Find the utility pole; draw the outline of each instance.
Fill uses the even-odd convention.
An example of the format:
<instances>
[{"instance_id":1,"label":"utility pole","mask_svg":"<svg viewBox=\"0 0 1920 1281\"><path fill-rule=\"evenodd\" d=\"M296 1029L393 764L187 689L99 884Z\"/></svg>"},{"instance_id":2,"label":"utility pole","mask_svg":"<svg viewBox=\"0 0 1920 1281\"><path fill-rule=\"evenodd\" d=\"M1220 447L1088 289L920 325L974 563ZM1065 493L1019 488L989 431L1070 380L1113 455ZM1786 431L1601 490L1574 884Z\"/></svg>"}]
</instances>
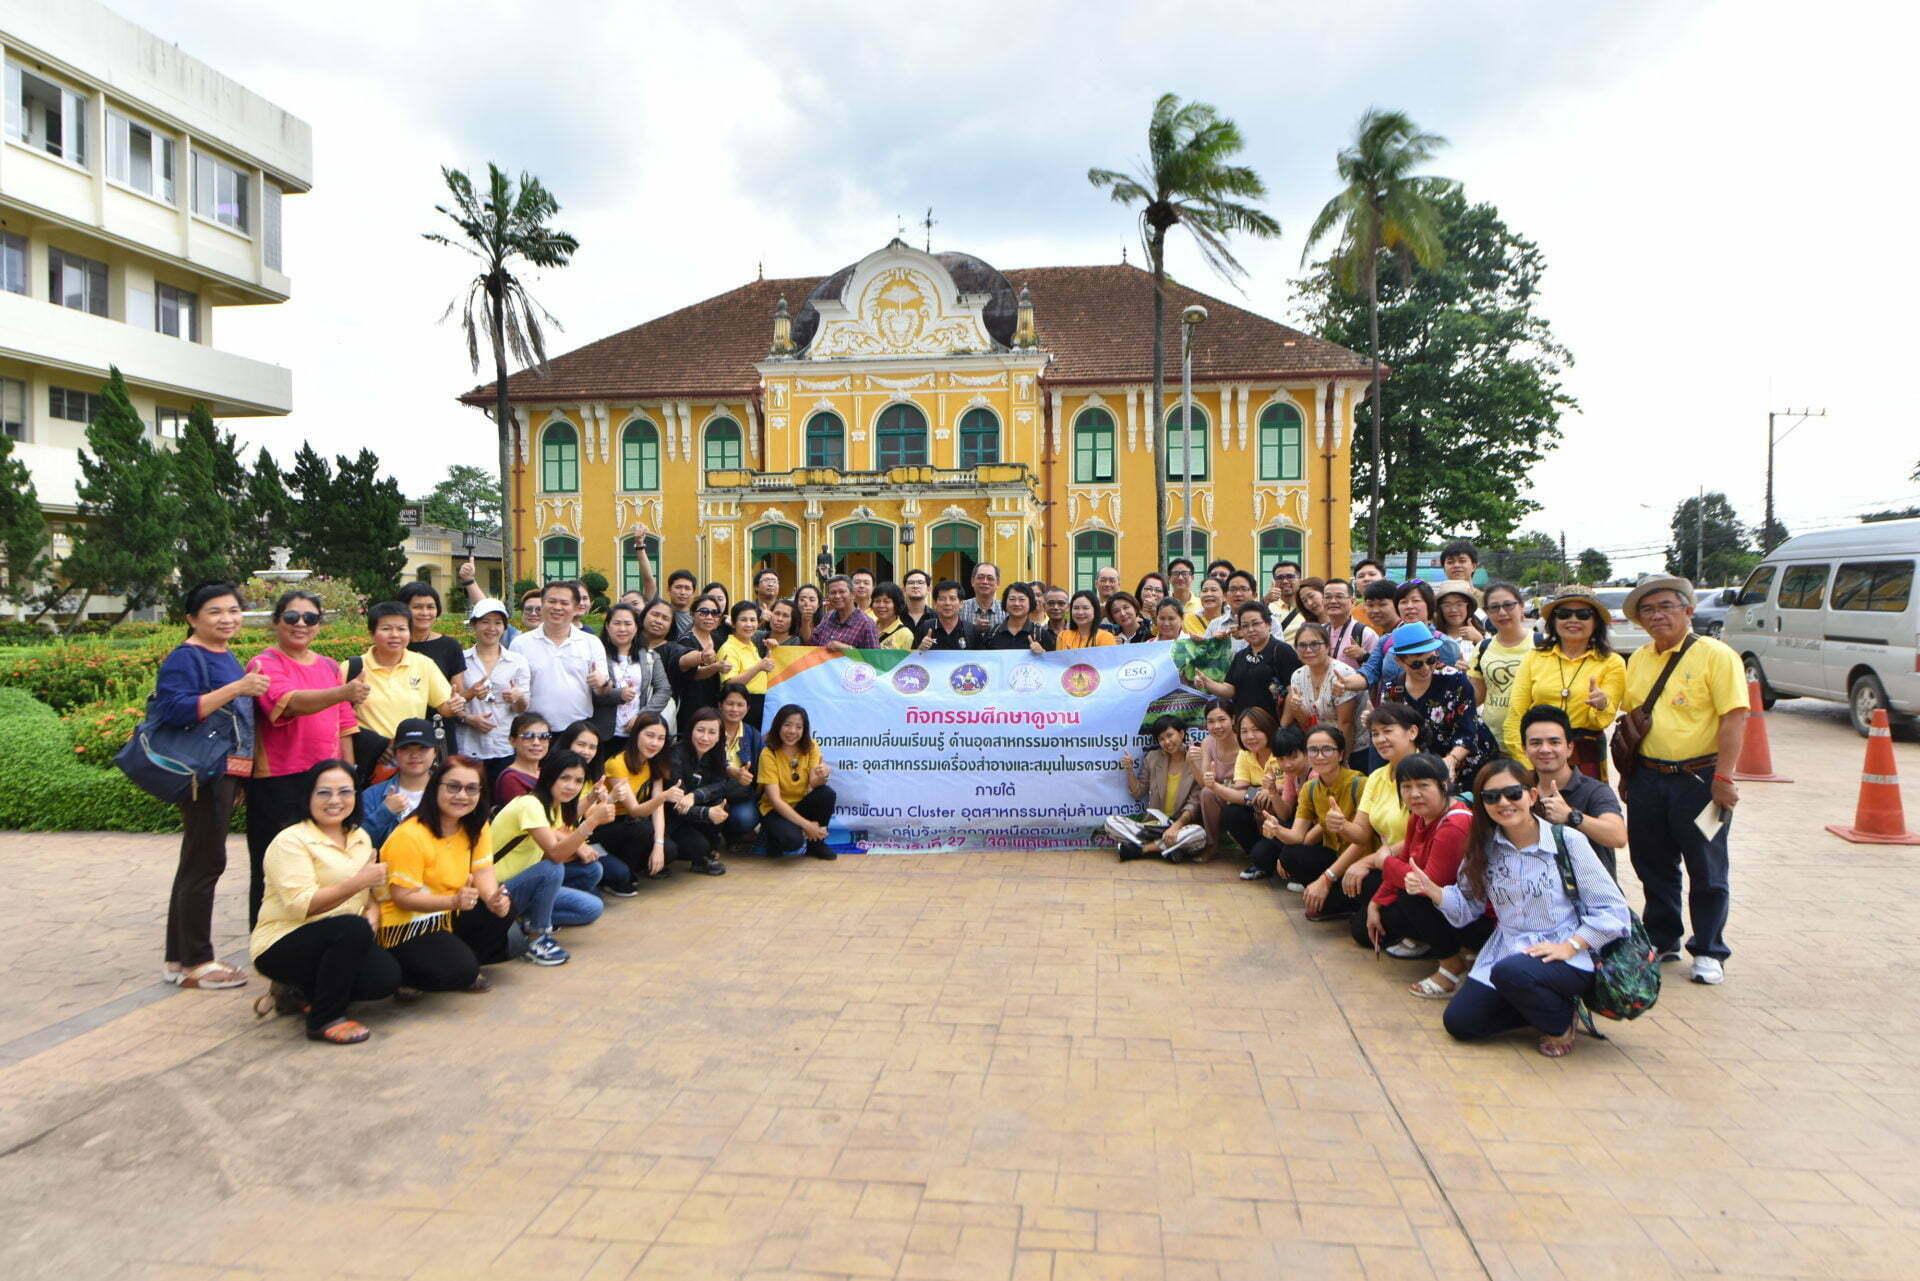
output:
<instances>
[{"instance_id":1,"label":"utility pole","mask_svg":"<svg viewBox=\"0 0 1920 1281\"><path fill-rule=\"evenodd\" d=\"M1696 551L1693 580L1696 587L1701 586L1704 546L1704 485L1699 490L1696 502Z\"/></svg>"},{"instance_id":2,"label":"utility pole","mask_svg":"<svg viewBox=\"0 0 1920 1281\"><path fill-rule=\"evenodd\" d=\"M1790 408L1768 412L1766 467L1765 514L1761 532L1761 550L1763 554L1772 550L1772 532L1775 526L1774 503L1774 455L1776 442L1783 440L1809 418L1827 416L1826 408ZM1794 424L1776 438L1775 421L1780 418L1795 418Z\"/></svg>"}]
</instances>

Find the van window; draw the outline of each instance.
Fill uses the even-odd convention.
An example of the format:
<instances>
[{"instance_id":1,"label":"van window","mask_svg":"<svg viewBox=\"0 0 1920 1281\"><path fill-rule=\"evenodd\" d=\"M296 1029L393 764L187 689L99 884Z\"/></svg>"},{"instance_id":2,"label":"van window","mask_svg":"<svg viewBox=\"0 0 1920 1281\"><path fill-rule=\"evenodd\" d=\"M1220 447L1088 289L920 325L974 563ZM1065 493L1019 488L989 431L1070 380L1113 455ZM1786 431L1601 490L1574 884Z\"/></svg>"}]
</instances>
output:
<instances>
[{"instance_id":1,"label":"van window","mask_svg":"<svg viewBox=\"0 0 1920 1281\"><path fill-rule=\"evenodd\" d=\"M1901 613L1908 607L1915 572L1913 562L1889 561L1844 563L1840 565L1834 583L1832 603L1835 610Z\"/></svg>"},{"instance_id":2,"label":"van window","mask_svg":"<svg viewBox=\"0 0 1920 1281\"><path fill-rule=\"evenodd\" d=\"M1778 603L1782 609L1817 609L1821 607L1829 567L1825 565L1800 565L1788 568L1782 578Z\"/></svg>"},{"instance_id":3,"label":"van window","mask_svg":"<svg viewBox=\"0 0 1920 1281\"><path fill-rule=\"evenodd\" d=\"M1777 568L1772 565L1763 565L1758 567L1751 573L1739 592L1735 604L1740 605L1750 605L1764 603L1769 593Z\"/></svg>"}]
</instances>

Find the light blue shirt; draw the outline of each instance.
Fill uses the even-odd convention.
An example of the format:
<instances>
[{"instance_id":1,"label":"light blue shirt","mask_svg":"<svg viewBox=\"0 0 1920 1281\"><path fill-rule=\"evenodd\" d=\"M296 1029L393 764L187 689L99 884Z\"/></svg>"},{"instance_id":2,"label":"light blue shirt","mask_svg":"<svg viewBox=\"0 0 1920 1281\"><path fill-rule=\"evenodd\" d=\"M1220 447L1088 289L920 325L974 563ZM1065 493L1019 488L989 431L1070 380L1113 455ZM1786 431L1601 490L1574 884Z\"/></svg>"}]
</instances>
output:
<instances>
[{"instance_id":1,"label":"light blue shirt","mask_svg":"<svg viewBox=\"0 0 1920 1281\"><path fill-rule=\"evenodd\" d=\"M1498 916L1496 928L1480 951L1469 978L1491 987L1490 972L1499 961L1541 943L1562 943L1578 936L1588 947L1577 951L1567 963L1585 971L1593 970L1593 952L1630 931L1630 910L1624 897L1581 832L1561 828L1581 902L1567 897L1556 861L1551 826L1541 822L1536 843L1518 850L1500 829L1495 831L1488 847L1484 899L1469 898L1459 881L1445 888L1438 908L1452 925L1463 928L1482 916L1489 902Z\"/></svg>"}]
</instances>

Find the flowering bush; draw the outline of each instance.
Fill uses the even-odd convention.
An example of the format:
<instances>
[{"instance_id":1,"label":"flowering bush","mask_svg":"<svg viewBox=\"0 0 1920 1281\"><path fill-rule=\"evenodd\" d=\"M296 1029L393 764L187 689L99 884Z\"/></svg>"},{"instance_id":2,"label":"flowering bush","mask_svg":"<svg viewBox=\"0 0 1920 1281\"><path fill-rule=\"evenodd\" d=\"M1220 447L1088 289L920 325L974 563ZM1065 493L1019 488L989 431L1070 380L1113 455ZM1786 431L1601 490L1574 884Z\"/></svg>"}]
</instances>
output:
<instances>
[{"instance_id":1,"label":"flowering bush","mask_svg":"<svg viewBox=\"0 0 1920 1281\"><path fill-rule=\"evenodd\" d=\"M364 617L361 595L349 581L315 575L293 584L254 576L238 586L249 609L266 610L271 608L282 592L291 589L311 591L321 599L324 612L332 619L336 618L363 626L360 621Z\"/></svg>"},{"instance_id":2,"label":"flowering bush","mask_svg":"<svg viewBox=\"0 0 1920 1281\"><path fill-rule=\"evenodd\" d=\"M137 701L130 704L125 699L104 699L78 708L60 718L72 737L74 759L97 767L110 768L116 754L130 739L144 717L144 702Z\"/></svg>"}]
</instances>

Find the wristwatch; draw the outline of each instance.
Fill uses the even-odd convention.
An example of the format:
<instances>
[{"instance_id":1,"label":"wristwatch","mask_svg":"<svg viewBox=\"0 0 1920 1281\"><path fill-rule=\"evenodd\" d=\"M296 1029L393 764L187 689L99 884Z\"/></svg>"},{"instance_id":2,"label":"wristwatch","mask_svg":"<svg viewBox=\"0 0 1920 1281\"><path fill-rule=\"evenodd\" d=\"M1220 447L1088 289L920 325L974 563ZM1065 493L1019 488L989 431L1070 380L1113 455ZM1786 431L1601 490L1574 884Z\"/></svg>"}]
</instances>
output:
<instances>
[{"instance_id":1,"label":"wristwatch","mask_svg":"<svg viewBox=\"0 0 1920 1281\"><path fill-rule=\"evenodd\" d=\"M1569 814L1568 825L1576 829L1582 828L1586 816L1583 811L1573 810Z\"/></svg>"}]
</instances>

